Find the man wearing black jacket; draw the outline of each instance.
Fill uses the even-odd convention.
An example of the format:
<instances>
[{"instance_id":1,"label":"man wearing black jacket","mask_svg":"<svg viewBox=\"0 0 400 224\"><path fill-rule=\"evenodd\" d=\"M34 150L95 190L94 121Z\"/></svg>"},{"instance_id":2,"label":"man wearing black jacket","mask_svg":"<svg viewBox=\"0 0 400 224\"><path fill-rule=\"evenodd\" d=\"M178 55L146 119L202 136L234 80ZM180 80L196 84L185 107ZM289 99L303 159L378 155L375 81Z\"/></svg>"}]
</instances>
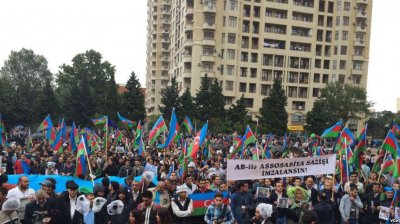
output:
<instances>
[{"instance_id":1,"label":"man wearing black jacket","mask_svg":"<svg viewBox=\"0 0 400 224\"><path fill-rule=\"evenodd\" d=\"M318 223L331 224L335 224L336 222L335 218L335 214L334 210L333 205L330 200L330 198L328 198L326 193L322 192L319 192L318 199L319 199L319 203L317 203L314 207L314 211L316 212L318 219Z\"/></svg>"},{"instance_id":2,"label":"man wearing black jacket","mask_svg":"<svg viewBox=\"0 0 400 224\"><path fill-rule=\"evenodd\" d=\"M48 196L44 190L40 189L41 190L36 191L36 200L27 204L26 207L24 217L24 224L44 223L43 222L44 218L49 218L52 220L56 219L53 216L55 212L56 206L55 199L51 198L47 198L47 195Z\"/></svg>"},{"instance_id":3,"label":"man wearing black jacket","mask_svg":"<svg viewBox=\"0 0 400 224\"><path fill-rule=\"evenodd\" d=\"M379 222L379 212L380 212L377 207L381 205L380 196L380 184L378 183L373 183L372 188L372 192L368 193L364 198L363 203L365 205L364 209L365 215L365 223L378 224Z\"/></svg>"},{"instance_id":4,"label":"man wearing black jacket","mask_svg":"<svg viewBox=\"0 0 400 224\"><path fill-rule=\"evenodd\" d=\"M68 193L65 194L58 199L58 204L59 210L58 215L57 224L74 224L83 223L83 215L77 211L75 210L78 194L78 186L74 181L71 181L67 182L67 186Z\"/></svg>"},{"instance_id":5,"label":"man wearing black jacket","mask_svg":"<svg viewBox=\"0 0 400 224\"><path fill-rule=\"evenodd\" d=\"M306 178L305 176L304 183L300 186L303 188L308 191L308 193L310 196L311 202L313 207L314 206L318 203L318 190L314 188L315 180L316 179L312 176L307 176Z\"/></svg>"}]
</instances>

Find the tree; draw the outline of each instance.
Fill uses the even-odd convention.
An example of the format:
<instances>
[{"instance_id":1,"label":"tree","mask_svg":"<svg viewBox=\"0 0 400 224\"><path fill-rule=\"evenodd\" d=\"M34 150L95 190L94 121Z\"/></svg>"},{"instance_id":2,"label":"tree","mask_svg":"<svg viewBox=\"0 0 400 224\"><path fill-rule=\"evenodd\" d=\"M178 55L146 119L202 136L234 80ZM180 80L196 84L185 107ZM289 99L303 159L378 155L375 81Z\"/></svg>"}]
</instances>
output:
<instances>
[{"instance_id":1,"label":"tree","mask_svg":"<svg viewBox=\"0 0 400 224\"><path fill-rule=\"evenodd\" d=\"M195 105L193 101L193 96L192 98L190 90L191 89L187 88L186 89L182 95L180 96L178 101L179 103L177 116L179 117L179 120L183 120L184 118L184 116L189 116L188 117L193 119L196 118L196 110Z\"/></svg>"},{"instance_id":2,"label":"tree","mask_svg":"<svg viewBox=\"0 0 400 224\"><path fill-rule=\"evenodd\" d=\"M93 50L90 50L77 55L72 59L72 65L62 65L57 77L58 88L57 92L60 99L61 108L65 116L79 122L83 125L91 123L90 120L96 114L106 114L111 117L115 116L116 105L118 101L116 93L117 90L114 78L115 74L115 68L107 61L103 61L101 54ZM113 114L107 114L107 113L113 112Z\"/></svg>"},{"instance_id":3,"label":"tree","mask_svg":"<svg viewBox=\"0 0 400 224\"><path fill-rule=\"evenodd\" d=\"M144 104L144 97L141 85L138 78L134 72L132 72L127 82L126 87L128 91L124 93L122 98L121 113L128 118L132 119L136 121L144 120L146 116L146 112Z\"/></svg>"},{"instance_id":4,"label":"tree","mask_svg":"<svg viewBox=\"0 0 400 224\"><path fill-rule=\"evenodd\" d=\"M324 130L328 127L337 122L337 120L334 116L330 111L326 111L326 107L325 102L320 102L316 101L314 104L313 109L307 113L306 118L306 122L305 129L309 131L311 133L322 134Z\"/></svg>"},{"instance_id":5,"label":"tree","mask_svg":"<svg viewBox=\"0 0 400 224\"><path fill-rule=\"evenodd\" d=\"M288 115L284 107L287 105L287 98L284 90L282 87L282 83L281 79L275 79L273 86L268 96L264 98L262 107L260 109L260 115L261 113L260 122L261 130L265 129L269 132L283 136L286 131L287 131Z\"/></svg>"},{"instance_id":6,"label":"tree","mask_svg":"<svg viewBox=\"0 0 400 224\"><path fill-rule=\"evenodd\" d=\"M40 93L47 81L52 81L53 78L51 73L48 68L48 64L46 58L40 55L36 55L32 50L24 49L24 48L19 51L12 51L9 57L5 62L3 67L0 70L0 75L3 79L4 83L8 82L11 87L8 91L13 90L15 94L15 99L13 108L14 110L12 117L17 121L26 124L30 124L30 122L41 118L37 112L38 110L38 105L37 101Z\"/></svg>"},{"instance_id":7,"label":"tree","mask_svg":"<svg viewBox=\"0 0 400 224\"><path fill-rule=\"evenodd\" d=\"M215 78L214 81L211 86L210 90L210 94L212 97L210 103L210 112L212 117L215 118L223 119L225 116L225 110L224 106L225 104L224 97L222 93L222 89L218 80L218 79Z\"/></svg>"},{"instance_id":8,"label":"tree","mask_svg":"<svg viewBox=\"0 0 400 224\"><path fill-rule=\"evenodd\" d=\"M172 110L175 106L176 110L179 106L179 101L177 100L179 97L178 82L177 84L176 78L177 77L173 76L170 81L170 85L168 85L165 89L161 90L161 103L163 104L158 106L160 111L165 119L169 120L171 116Z\"/></svg>"},{"instance_id":9,"label":"tree","mask_svg":"<svg viewBox=\"0 0 400 224\"><path fill-rule=\"evenodd\" d=\"M201 79L201 84L195 98L195 102L197 111L198 113L198 117L202 120L200 121L206 122L211 116L211 102L212 98L211 91L211 82L207 75L205 75L205 77Z\"/></svg>"},{"instance_id":10,"label":"tree","mask_svg":"<svg viewBox=\"0 0 400 224\"><path fill-rule=\"evenodd\" d=\"M50 80L47 80L45 85L39 96L38 101L38 107L37 105L38 110L36 111L38 115L43 115L40 117L45 117L48 113L54 116L59 115L58 99L57 99L52 86Z\"/></svg>"},{"instance_id":11,"label":"tree","mask_svg":"<svg viewBox=\"0 0 400 224\"><path fill-rule=\"evenodd\" d=\"M242 94L241 98L239 98L236 102L228 111L227 116L229 122L230 120L230 127L232 127L236 130L245 130L246 126L250 123L250 119L247 113L247 108L244 96L244 94Z\"/></svg>"},{"instance_id":12,"label":"tree","mask_svg":"<svg viewBox=\"0 0 400 224\"><path fill-rule=\"evenodd\" d=\"M367 122L368 124L368 128L367 132L368 136L372 136L372 138L383 139L386 137L388 129L393 122L393 121L397 123L400 122L400 111L396 114L390 111L383 111L381 112L377 112L372 115L368 120Z\"/></svg>"},{"instance_id":13,"label":"tree","mask_svg":"<svg viewBox=\"0 0 400 224\"><path fill-rule=\"evenodd\" d=\"M8 124L12 125L16 124L17 121L18 123L18 112L16 109L16 91L12 88L11 84L7 78L3 76L0 76L0 109L3 120L7 120Z\"/></svg>"},{"instance_id":14,"label":"tree","mask_svg":"<svg viewBox=\"0 0 400 224\"><path fill-rule=\"evenodd\" d=\"M337 82L334 83L328 83L325 88L321 90L321 96L315 101L314 105L317 105L316 109L314 109L307 114L306 123L306 128L309 130L318 130L319 126L328 127L323 124L319 124L313 121L320 119L319 117L323 117L330 121L330 124L342 119L344 124L351 118L360 118L364 117L369 113L369 109L373 104L367 101L367 96L366 92L364 88L347 84L341 84Z\"/></svg>"}]
</instances>

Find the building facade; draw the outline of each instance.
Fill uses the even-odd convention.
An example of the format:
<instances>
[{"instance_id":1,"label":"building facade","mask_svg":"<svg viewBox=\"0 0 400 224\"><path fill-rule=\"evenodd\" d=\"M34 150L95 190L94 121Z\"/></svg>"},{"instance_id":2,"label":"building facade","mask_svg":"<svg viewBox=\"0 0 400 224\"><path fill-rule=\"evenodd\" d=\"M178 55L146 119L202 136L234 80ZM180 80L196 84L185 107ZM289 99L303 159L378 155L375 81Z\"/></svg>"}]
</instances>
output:
<instances>
[{"instance_id":1,"label":"building facade","mask_svg":"<svg viewBox=\"0 0 400 224\"><path fill-rule=\"evenodd\" d=\"M272 87L273 79L281 78L288 98L289 129L301 130L304 123L306 113L312 109L313 103L320 94L320 90L329 82L349 83L366 88L367 82L372 6L372 0L172 0L170 7L168 77L177 76L180 91L190 88L192 95L196 94L203 77L218 78L223 89L226 108L231 105L244 94L249 112L253 117L258 113L264 98ZM350 119L349 126L353 129L361 128L363 124L355 119ZM165 0L149 0L153 4L161 5ZM147 83L152 84L148 78ZM155 71L150 65L150 70ZM155 54L161 54L156 50Z\"/></svg>"}]
</instances>

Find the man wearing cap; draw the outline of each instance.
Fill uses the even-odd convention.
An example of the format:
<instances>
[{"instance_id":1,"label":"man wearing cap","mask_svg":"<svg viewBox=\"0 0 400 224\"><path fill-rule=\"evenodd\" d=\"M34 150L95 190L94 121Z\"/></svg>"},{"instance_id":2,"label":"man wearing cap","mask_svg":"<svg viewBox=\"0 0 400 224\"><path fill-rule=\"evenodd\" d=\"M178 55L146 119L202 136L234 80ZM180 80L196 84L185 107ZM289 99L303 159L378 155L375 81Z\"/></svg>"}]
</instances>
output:
<instances>
[{"instance_id":1,"label":"man wearing cap","mask_svg":"<svg viewBox=\"0 0 400 224\"><path fill-rule=\"evenodd\" d=\"M273 210L273 206L269 204L261 203L256 207L256 208L254 220L261 224L272 224L272 221L268 219L272 216Z\"/></svg>"},{"instance_id":2,"label":"man wearing cap","mask_svg":"<svg viewBox=\"0 0 400 224\"><path fill-rule=\"evenodd\" d=\"M188 170L186 175L189 175L193 177L193 179L197 181L198 179L198 169L197 171L196 166L194 162L193 161L189 163L188 166Z\"/></svg>"},{"instance_id":3,"label":"man wearing cap","mask_svg":"<svg viewBox=\"0 0 400 224\"><path fill-rule=\"evenodd\" d=\"M41 186L43 190L47 193L47 197L50 198L54 198L54 199L58 198L58 194L57 196L54 191L55 190L55 186L54 185L51 181L47 180L45 180L39 184L41 185Z\"/></svg>"},{"instance_id":4,"label":"man wearing cap","mask_svg":"<svg viewBox=\"0 0 400 224\"><path fill-rule=\"evenodd\" d=\"M24 218L24 224L30 224L43 223L44 218L50 218L54 220L56 218L54 217L50 217L55 213L51 211L54 211L56 208L55 199L49 198L45 191L41 189L36 192L36 200L27 204L26 206Z\"/></svg>"},{"instance_id":5,"label":"man wearing cap","mask_svg":"<svg viewBox=\"0 0 400 224\"><path fill-rule=\"evenodd\" d=\"M57 219L57 224L72 224L83 223L83 215L75 210L78 194L78 190L79 186L73 181L68 181L66 186L68 193L64 195L58 199L59 213Z\"/></svg>"},{"instance_id":6,"label":"man wearing cap","mask_svg":"<svg viewBox=\"0 0 400 224\"><path fill-rule=\"evenodd\" d=\"M189 217L190 217L193 211L193 201L189 198L187 197L188 191L187 187L184 185L177 187L176 195L173 199L171 203L173 213L175 218L176 224L188 224L190 219Z\"/></svg>"},{"instance_id":7,"label":"man wearing cap","mask_svg":"<svg viewBox=\"0 0 400 224\"><path fill-rule=\"evenodd\" d=\"M391 204L393 200L394 194L394 188L392 187L384 187L385 194L385 198L386 197L384 201L381 201L381 204L378 206L377 207L378 210L380 210L380 207L383 206L389 208L390 208L390 218L393 218L394 216L394 212L392 207L391 209ZM385 221L381 219L382 223L385 223Z\"/></svg>"},{"instance_id":8,"label":"man wearing cap","mask_svg":"<svg viewBox=\"0 0 400 224\"><path fill-rule=\"evenodd\" d=\"M344 224L357 224L359 219L359 214L361 208L362 210L363 206L363 205L357 193L358 191L357 185L353 184L355 183L350 183L349 186L349 193L343 196L340 202L339 209Z\"/></svg>"}]
</instances>

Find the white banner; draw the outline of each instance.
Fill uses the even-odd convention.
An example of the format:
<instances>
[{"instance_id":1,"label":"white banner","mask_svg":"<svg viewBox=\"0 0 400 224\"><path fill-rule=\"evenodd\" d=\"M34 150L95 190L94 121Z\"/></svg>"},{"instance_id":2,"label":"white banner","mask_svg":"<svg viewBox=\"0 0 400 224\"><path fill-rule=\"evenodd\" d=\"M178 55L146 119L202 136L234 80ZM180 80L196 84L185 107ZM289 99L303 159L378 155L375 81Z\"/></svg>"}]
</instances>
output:
<instances>
[{"instance_id":1,"label":"white banner","mask_svg":"<svg viewBox=\"0 0 400 224\"><path fill-rule=\"evenodd\" d=\"M227 160L227 180L246 180L270 178L301 176L325 174L332 174L335 172L336 158L336 154L315 157L287 158L281 159L253 160Z\"/></svg>"}]
</instances>

